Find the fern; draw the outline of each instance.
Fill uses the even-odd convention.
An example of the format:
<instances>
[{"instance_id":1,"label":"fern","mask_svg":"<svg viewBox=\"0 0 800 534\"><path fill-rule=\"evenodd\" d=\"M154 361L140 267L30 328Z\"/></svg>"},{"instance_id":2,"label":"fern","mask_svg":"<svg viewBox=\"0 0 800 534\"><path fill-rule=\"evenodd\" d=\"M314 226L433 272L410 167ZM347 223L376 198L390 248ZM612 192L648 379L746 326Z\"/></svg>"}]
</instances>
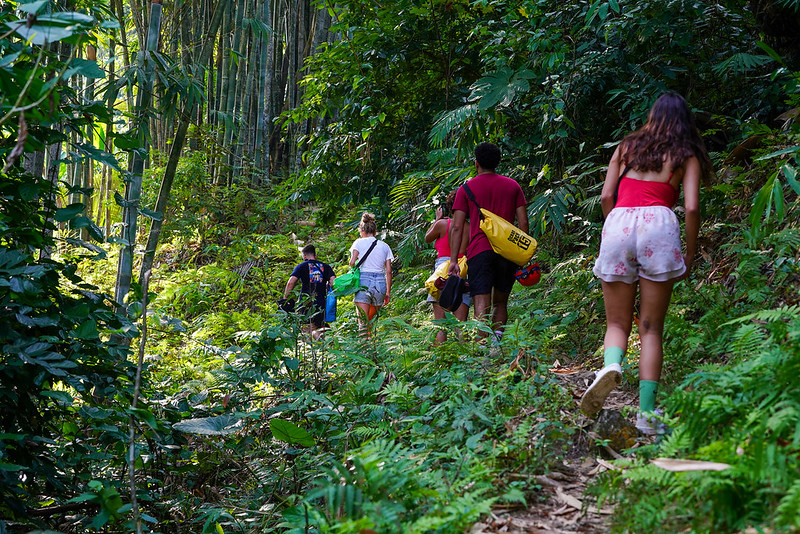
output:
<instances>
[{"instance_id":1,"label":"fern","mask_svg":"<svg viewBox=\"0 0 800 534\"><path fill-rule=\"evenodd\" d=\"M425 194L422 192L434 189L427 196L428 198L437 191L435 177L428 172L415 172L407 175L396 185L391 189L389 197L391 202L396 205L401 205L410 202L419 202Z\"/></svg>"},{"instance_id":2,"label":"fern","mask_svg":"<svg viewBox=\"0 0 800 534\"><path fill-rule=\"evenodd\" d=\"M355 427L352 432L354 436L358 437L360 441L365 442L380 438L391 438L396 436L396 433L389 422L385 421L379 421L376 425L360 426Z\"/></svg>"},{"instance_id":3,"label":"fern","mask_svg":"<svg viewBox=\"0 0 800 534\"><path fill-rule=\"evenodd\" d=\"M765 348L767 337L764 331L756 325L751 324L741 326L734 335L732 341L732 348L734 353L742 357L746 357L754 355Z\"/></svg>"},{"instance_id":4,"label":"fern","mask_svg":"<svg viewBox=\"0 0 800 534\"><path fill-rule=\"evenodd\" d=\"M533 199L530 203L529 210L530 225L532 234L536 237L543 235L551 225L555 233L561 232L568 222L568 216L577 204L578 200L578 187L568 184L547 190Z\"/></svg>"},{"instance_id":5,"label":"fern","mask_svg":"<svg viewBox=\"0 0 800 534\"><path fill-rule=\"evenodd\" d=\"M800 479L797 479L780 501L776 510L778 522L779 526L796 527L800 527Z\"/></svg>"},{"instance_id":6,"label":"fern","mask_svg":"<svg viewBox=\"0 0 800 534\"><path fill-rule=\"evenodd\" d=\"M800 304L796 304L791 306L783 306L778 308L761 310L754 313L742 316L723 324L723 326L745 323L756 321L769 323L783 320L794 322L800 321Z\"/></svg>"},{"instance_id":7,"label":"fern","mask_svg":"<svg viewBox=\"0 0 800 534\"><path fill-rule=\"evenodd\" d=\"M436 119L430 134L429 138L433 146L438 148L443 146L452 132L455 130L469 130L469 124L478 117L479 113L477 104L468 104L440 114Z\"/></svg>"}]
</instances>

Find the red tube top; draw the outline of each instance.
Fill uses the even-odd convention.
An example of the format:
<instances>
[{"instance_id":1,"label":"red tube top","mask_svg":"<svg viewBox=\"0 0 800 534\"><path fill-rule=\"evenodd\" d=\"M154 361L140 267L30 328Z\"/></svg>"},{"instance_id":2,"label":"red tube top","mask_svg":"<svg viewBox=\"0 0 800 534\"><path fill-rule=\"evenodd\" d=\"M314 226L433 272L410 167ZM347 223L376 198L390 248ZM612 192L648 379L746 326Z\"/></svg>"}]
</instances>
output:
<instances>
[{"instance_id":1,"label":"red tube top","mask_svg":"<svg viewBox=\"0 0 800 534\"><path fill-rule=\"evenodd\" d=\"M617 203L614 207L634 207L663 206L671 209L676 203L680 192L667 182L648 181L626 177L622 177L619 184Z\"/></svg>"},{"instance_id":2,"label":"red tube top","mask_svg":"<svg viewBox=\"0 0 800 534\"><path fill-rule=\"evenodd\" d=\"M449 242L449 231L451 219L448 218L447 221L446 233L442 236L436 239L434 243L434 247L437 252L437 257L450 257L451 255L450 247Z\"/></svg>"}]
</instances>

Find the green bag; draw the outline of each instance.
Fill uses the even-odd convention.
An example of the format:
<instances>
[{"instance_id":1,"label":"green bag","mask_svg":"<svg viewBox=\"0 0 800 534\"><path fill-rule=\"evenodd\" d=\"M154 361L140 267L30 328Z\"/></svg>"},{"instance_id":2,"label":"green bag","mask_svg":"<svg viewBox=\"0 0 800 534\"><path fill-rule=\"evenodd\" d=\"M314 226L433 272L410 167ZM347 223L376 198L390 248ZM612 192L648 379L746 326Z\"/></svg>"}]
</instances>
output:
<instances>
[{"instance_id":1,"label":"green bag","mask_svg":"<svg viewBox=\"0 0 800 534\"><path fill-rule=\"evenodd\" d=\"M340 276L337 276L334 280L333 288L337 297L345 296L353 294L359 291L361 287L360 280L360 271L358 267L352 269L348 272Z\"/></svg>"},{"instance_id":2,"label":"green bag","mask_svg":"<svg viewBox=\"0 0 800 534\"><path fill-rule=\"evenodd\" d=\"M360 276L360 267L375 247L378 241L376 238L375 240L366 253L352 269L348 272L334 279L333 288L337 297L345 296L353 294L357 292L361 289Z\"/></svg>"}]
</instances>

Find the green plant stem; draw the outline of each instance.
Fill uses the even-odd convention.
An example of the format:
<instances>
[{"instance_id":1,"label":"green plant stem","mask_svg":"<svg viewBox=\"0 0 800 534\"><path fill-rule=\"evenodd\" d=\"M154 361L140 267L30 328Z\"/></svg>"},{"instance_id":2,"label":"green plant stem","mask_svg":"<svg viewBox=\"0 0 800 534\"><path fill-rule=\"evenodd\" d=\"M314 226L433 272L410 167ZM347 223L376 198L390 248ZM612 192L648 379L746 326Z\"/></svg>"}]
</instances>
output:
<instances>
[{"instance_id":1,"label":"green plant stem","mask_svg":"<svg viewBox=\"0 0 800 534\"><path fill-rule=\"evenodd\" d=\"M141 336L139 346L133 396L129 418L129 479L133 520L137 534L142 534L142 527L136 491L135 470L136 448L136 429L135 412L141 391L141 382L144 354L147 337L147 322L148 288L151 271L146 271L142 278L142 289L143 293L142 304Z\"/></svg>"}]
</instances>

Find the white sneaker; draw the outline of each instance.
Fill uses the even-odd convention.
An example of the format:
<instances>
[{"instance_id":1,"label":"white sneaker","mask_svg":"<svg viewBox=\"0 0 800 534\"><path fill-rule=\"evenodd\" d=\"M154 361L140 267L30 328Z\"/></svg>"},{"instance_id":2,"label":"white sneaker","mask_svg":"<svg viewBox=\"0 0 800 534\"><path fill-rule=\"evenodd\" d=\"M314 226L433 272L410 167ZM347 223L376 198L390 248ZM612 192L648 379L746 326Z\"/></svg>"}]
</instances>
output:
<instances>
[{"instance_id":1,"label":"white sneaker","mask_svg":"<svg viewBox=\"0 0 800 534\"><path fill-rule=\"evenodd\" d=\"M580 410L587 415L593 415L599 412L602 408L606 398L613 389L621 383L622 379L622 371L620 363L615 363L607 366L596 373L596 378L583 395L580 404Z\"/></svg>"},{"instance_id":2,"label":"white sneaker","mask_svg":"<svg viewBox=\"0 0 800 534\"><path fill-rule=\"evenodd\" d=\"M637 410L636 427L643 435L658 435L666 433L666 425L658 419L663 417L663 411L660 409L656 409L650 413L638 411Z\"/></svg>"}]
</instances>

